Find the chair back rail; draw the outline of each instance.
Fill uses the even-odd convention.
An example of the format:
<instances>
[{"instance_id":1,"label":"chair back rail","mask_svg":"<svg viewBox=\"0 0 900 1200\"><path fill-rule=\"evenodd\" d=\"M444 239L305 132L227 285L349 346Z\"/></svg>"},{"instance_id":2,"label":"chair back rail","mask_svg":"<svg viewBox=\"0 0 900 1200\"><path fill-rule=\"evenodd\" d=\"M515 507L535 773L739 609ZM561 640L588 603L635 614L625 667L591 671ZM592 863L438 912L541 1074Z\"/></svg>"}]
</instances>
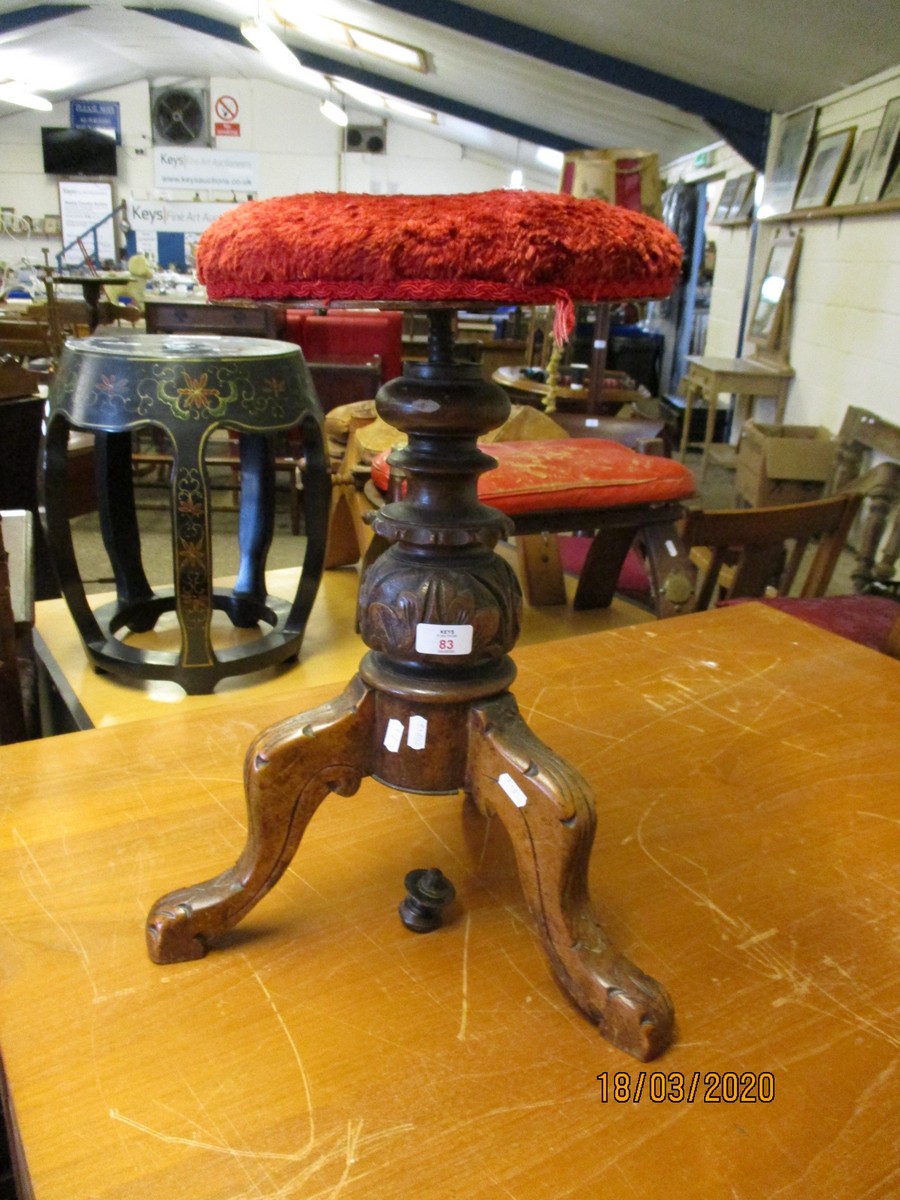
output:
<instances>
[{"instance_id":1,"label":"chair back rail","mask_svg":"<svg viewBox=\"0 0 900 1200\"><path fill-rule=\"evenodd\" d=\"M820 596L825 593L861 501L858 493L846 493L817 501L776 507L727 510L691 510L685 519L681 535L688 548L707 547L706 562L701 562L700 579L695 608L701 610L710 606L724 589L726 599L765 595L768 588L774 586L778 595L786 595L794 588L810 543L817 538L817 546L798 593L803 597ZM731 568L731 579L723 584L722 573L725 567Z\"/></svg>"}]
</instances>

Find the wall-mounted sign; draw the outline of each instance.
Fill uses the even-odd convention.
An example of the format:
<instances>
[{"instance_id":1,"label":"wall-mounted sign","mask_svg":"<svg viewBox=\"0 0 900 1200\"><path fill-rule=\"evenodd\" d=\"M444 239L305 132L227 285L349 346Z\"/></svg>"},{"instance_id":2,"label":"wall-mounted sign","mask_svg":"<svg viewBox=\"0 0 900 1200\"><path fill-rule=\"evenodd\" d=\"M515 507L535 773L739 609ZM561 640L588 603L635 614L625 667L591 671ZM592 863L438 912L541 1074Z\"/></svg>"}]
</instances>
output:
<instances>
[{"instance_id":1,"label":"wall-mounted sign","mask_svg":"<svg viewBox=\"0 0 900 1200\"><path fill-rule=\"evenodd\" d=\"M215 99L213 108L215 116L214 131L216 137L241 137L241 126L238 120L239 104L235 97L228 95L221 95Z\"/></svg>"},{"instance_id":2,"label":"wall-mounted sign","mask_svg":"<svg viewBox=\"0 0 900 1200\"><path fill-rule=\"evenodd\" d=\"M230 191L247 194L258 191L258 155L253 152L219 150L200 148L155 147L154 151L155 185L156 189L207 190Z\"/></svg>"},{"instance_id":3,"label":"wall-mounted sign","mask_svg":"<svg viewBox=\"0 0 900 1200\"><path fill-rule=\"evenodd\" d=\"M121 144L121 122L119 102L95 100L74 99L70 101L70 128L87 128L109 133L113 135L117 144Z\"/></svg>"},{"instance_id":4,"label":"wall-mounted sign","mask_svg":"<svg viewBox=\"0 0 900 1200\"><path fill-rule=\"evenodd\" d=\"M65 254L66 264L81 264L89 257L96 266L108 262L116 263L118 257L115 239L112 187L110 183L69 180L58 182L63 245L75 243Z\"/></svg>"},{"instance_id":5,"label":"wall-mounted sign","mask_svg":"<svg viewBox=\"0 0 900 1200\"><path fill-rule=\"evenodd\" d=\"M218 217L236 205L232 203L172 202L132 199L127 204L129 226L137 233L174 232L192 234L199 234Z\"/></svg>"}]
</instances>

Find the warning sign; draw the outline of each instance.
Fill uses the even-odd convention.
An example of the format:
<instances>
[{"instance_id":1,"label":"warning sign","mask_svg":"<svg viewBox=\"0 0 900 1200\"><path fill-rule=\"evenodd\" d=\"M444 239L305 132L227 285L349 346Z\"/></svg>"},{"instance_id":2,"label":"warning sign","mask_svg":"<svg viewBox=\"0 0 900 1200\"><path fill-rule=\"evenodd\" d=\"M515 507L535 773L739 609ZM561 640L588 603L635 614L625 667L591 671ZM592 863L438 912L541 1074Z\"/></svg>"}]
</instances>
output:
<instances>
[{"instance_id":1,"label":"warning sign","mask_svg":"<svg viewBox=\"0 0 900 1200\"><path fill-rule=\"evenodd\" d=\"M214 127L214 132L216 137L241 137L241 128L239 123L229 122L215 122Z\"/></svg>"},{"instance_id":2,"label":"warning sign","mask_svg":"<svg viewBox=\"0 0 900 1200\"><path fill-rule=\"evenodd\" d=\"M219 121L228 124L236 121L239 111L239 107L236 99L229 95L222 95L216 99L214 107L215 115Z\"/></svg>"}]
</instances>

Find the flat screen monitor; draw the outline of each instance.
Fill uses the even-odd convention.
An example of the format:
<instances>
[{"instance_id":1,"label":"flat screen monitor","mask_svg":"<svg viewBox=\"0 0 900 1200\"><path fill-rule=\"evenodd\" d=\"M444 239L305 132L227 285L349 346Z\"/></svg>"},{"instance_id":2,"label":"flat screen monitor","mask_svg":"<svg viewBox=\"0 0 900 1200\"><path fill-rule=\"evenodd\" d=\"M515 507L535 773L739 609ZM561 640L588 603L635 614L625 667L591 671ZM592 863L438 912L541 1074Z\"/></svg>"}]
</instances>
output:
<instances>
[{"instance_id":1,"label":"flat screen monitor","mask_svg":"<svg viewBox=\"0 0 900 1200\"><path fill-rule=\"evenodd\" d=\"M43 127L41 131L42 137L43 169L46 174L72 176L117 176L116 142L113 137L92 129L80 129Z\"/></svg>"}]
</instances>

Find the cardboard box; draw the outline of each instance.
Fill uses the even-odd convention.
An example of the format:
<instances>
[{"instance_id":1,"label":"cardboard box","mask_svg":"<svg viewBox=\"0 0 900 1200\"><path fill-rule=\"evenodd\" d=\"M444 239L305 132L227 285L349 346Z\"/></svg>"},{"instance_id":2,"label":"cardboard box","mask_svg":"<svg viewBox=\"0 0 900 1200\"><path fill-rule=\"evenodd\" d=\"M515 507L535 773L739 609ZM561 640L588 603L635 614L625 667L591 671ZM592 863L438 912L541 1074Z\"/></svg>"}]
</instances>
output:
<instances>
[{"instance_id":1,"label":"cardboard box","mask_svg":"<svg viewBox=\"0 0 900 1200\"><path fill-rule=\"evenodd\" d=\"M743 427L738 447L735 490L739 500L754 507L761 507L802 502L820 498L833 469L837 448L829 430L821 426L775 425L747 421Z\"/></svg>"}]
</instances>

